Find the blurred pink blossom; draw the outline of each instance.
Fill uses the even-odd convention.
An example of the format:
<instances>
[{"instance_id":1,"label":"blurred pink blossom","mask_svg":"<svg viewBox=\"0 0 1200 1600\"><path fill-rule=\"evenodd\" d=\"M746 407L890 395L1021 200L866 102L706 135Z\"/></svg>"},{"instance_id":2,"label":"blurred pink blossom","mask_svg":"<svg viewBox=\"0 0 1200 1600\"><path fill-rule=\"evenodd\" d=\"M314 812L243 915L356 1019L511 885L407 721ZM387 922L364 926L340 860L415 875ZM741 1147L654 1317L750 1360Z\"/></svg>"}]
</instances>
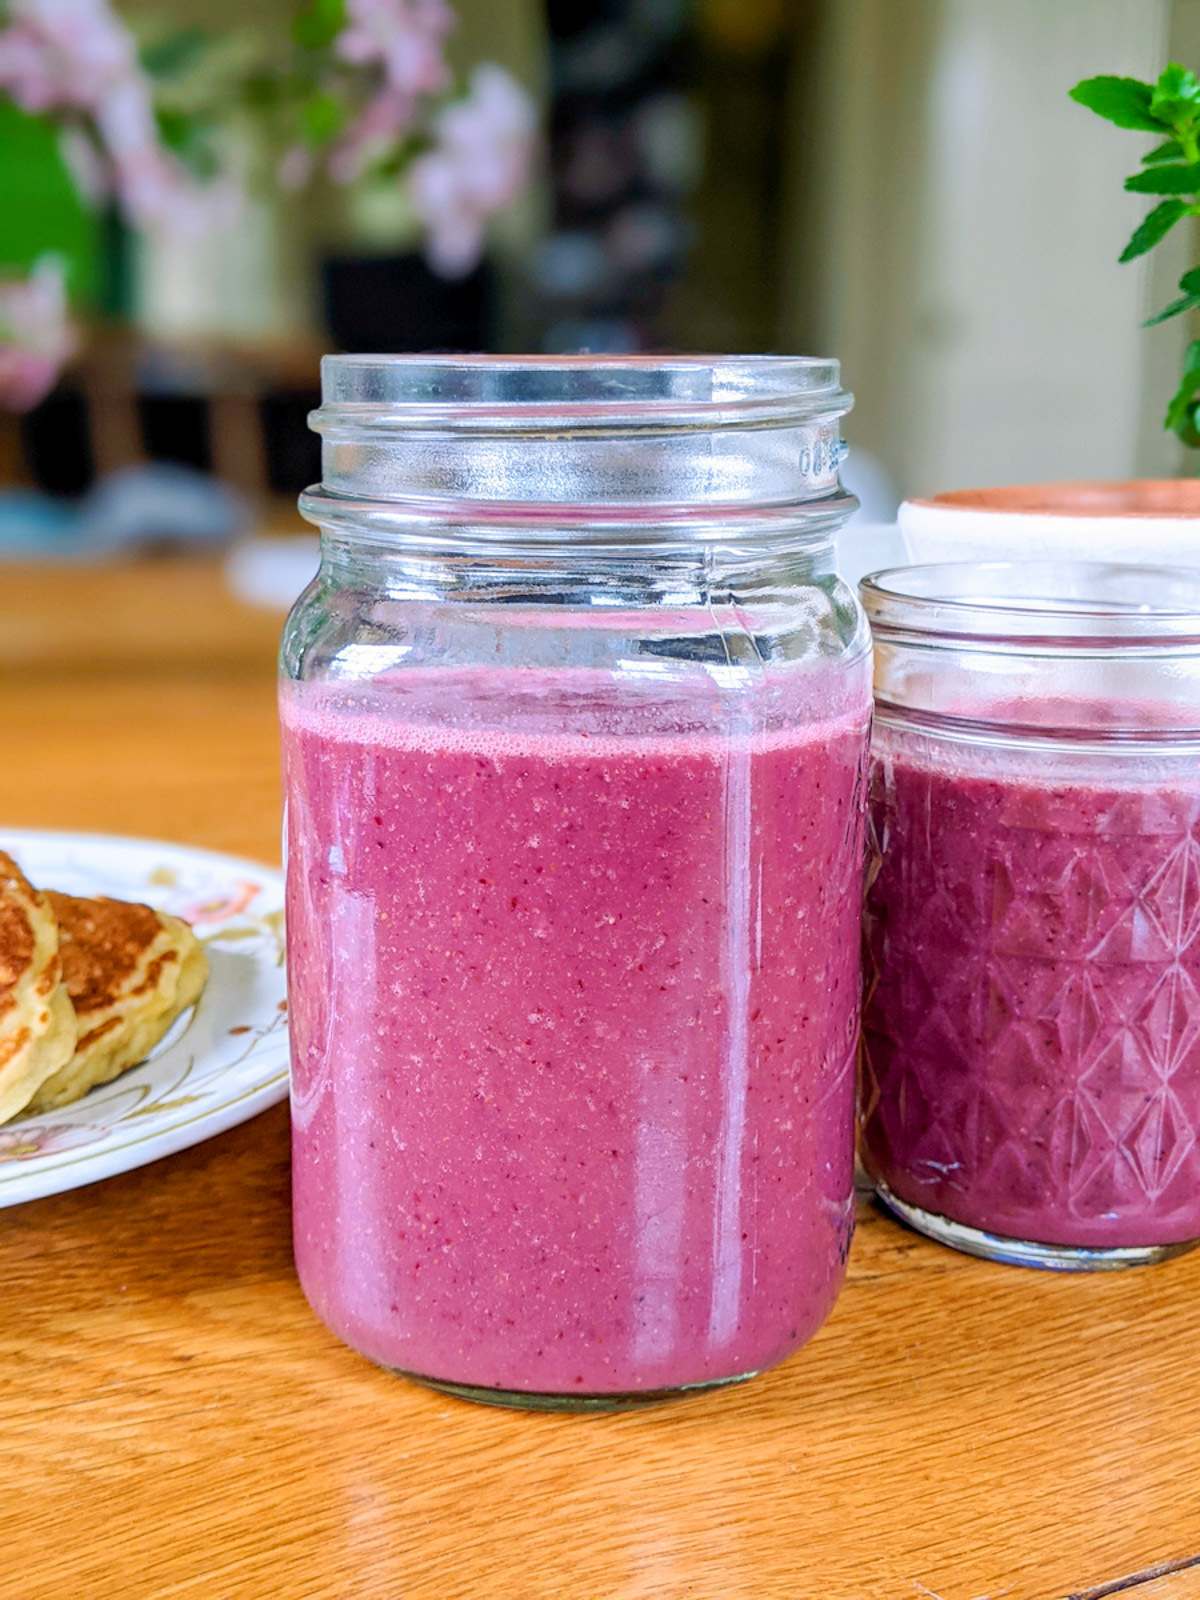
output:
<instances>
[{"instance_id":1,"label":"blurred pink blossom","mask_svg":"<svg viewBox=\"0 0 1200 1600\"><path fill-rule=\"evenodd\" d=\"M12 411L21 412L33 409L51 392L57 379L60 365L54 360L32 351L0 344L0 407Z\"/></svg>"},{"instance_id":2,"label":"blurred pink blossom","mask_svg":"<svg viewBox=\"0 0 1200 1600\"><path fill-rule=\"evenodd\" d=\"M125 213L134 225L142 228L157 224L193 237L231 218L237 207L233 186L225 181L200 185L176 157L163 147L159 138L149 80L139 72L121 78L107 90L94 110L96 126L112 165L114 189Z\"/></svg>"},{"instance_id":3,"label":"blurred pink blossom","mask_svg":"<svg viewBox=\"0 0 1200 1600\"><path fill-rule=\"evenodd\" d=\"M115 82L100 99L94 111L97 128L112 163L115 189L124 210L134 224L139 226L164 214L180 178L186 178L178 162L172 160L159 143L149 82L139 74L130 74Z\"/></svg>"},{"instance_id":4,"label":"blurred pink blossom","mask_svg":"<svg viewBox=\"0 0 1200 1600\"><path fill-rule=\"evenodd\" d=\"M338 182L350 182L360 174L373 152L385 150L405 133L413 123L418 97L441 92L451 79L442 44L457 20L445 0L347 0L347 25L335 40L335 52L353 65L380 67L384 83L338 142L329 159L329 174Z\"/></svg>"},{"instance_id":5,"label":"blurred pink blossom","mask_svg":"<svg viewBox=\"0 0 1200 1600\"><path fill-rule=\"evenodd\" d=\"M446 278L462 277L473 269L482 254L487 219L510 203L527 179L534 149L535 111L531 99L511 75L495 63L484 63L473 70L468 96L443 108L434 119L435 148L414 160L409 174L414 207L428 231L426 252L433 269Z\"/></svg>"},{"instance_id":6,"label":"blurred pink blossom","mask_svg":"<svg viewBox=\"0 0 1200 1600\"><path fill-rule=\"evenodd\" d=\"M66 108L92 112L105 92L119 80L137 71L137 53L132 35L111 10L108 0L12 0L8 9L8 25L0 34L0 88L8 92L22 109L34 113Z\"/></svg>"},{"instance_id":7,"label":"blurred pink blossom","mask_svg":"<svg viewBox=\"0 0 1200 1600\"><path fill-rule=\"evenodd\" d=\"M337 183L349 183L359 176L373 153L381 153L407 130L413 116L413 104L410 96L386 87L378 91L333 148L328 161L329 174Z\"/></svg>"},{"instance_id":8,"label":"blurred pink blossom","mask_svg":"<svg viewBox=\"0 0 1200 1600\"><path fill-rule=\"evenodd\" d=\"M201 186L162 144L155 115L150 82L139 63L135 40L106 0L11 0L7 26L0 29L0 92L8 92L21 108L34 113L68 111L90 119L100 142L94 143L82 128L72 128L63 152L86 198L97 200L114 192L131 222L140 228L154 222L196 233L231 212L230 187Z\"/></svg>"},{"instance_id":9,"label":"blurred pink blossom","mask_svg":"<svg viewBox=\"0 0 1200 1600\"><path fill-rule=\"evenodd\" d=\"M143 229L158 228L190 238L197 238L210 231L227 229L241 213L245 195L234 179L221 178L203 183L196 181L179 160L158 146L144 145L126 152L115 161L115 187L124 211L134 226Z\"/></svg>"},{"instance_id":10,"label":"blurred pink blossom","mask_svg":"<svg viewBox=\"0 0 1200 1600\"><path fill-rule=\"evenodd\" d=\"M76 337L68 321L64 278L61 266L51 258L42 258L25 280L0 281L0 407L21 412L37 405L54 386L61 366L75 347Z\"/></svg>"},{"instance_id":11,"label":"blurred pink blossom","mask_svg":"<svg viewBox=\"0 0 1200 1600\"><path fill-rule=\"evenodd\" d=\"M347 25L336 38L335 50L343 59L356 65L379 64L389 88L410 98L441 91L449 83L449 71L443 52L443 40L455 25L455 15L445 0L346 0Z\"/></svg>"},{"instance_id":12,"label":"blurred pink blossom","mask_svg":"<svg viewBox=\"0 0 1200 1600\"><path fill-rule=\"evenodd\" d=\"M230 223L238 210L239 188L229 179L200 185L161 140L150 80L141 66L133 36L104 0L0 0L0 89L28 111L58 113L63 122L62 151L84 197L96 203L112 195L135 227L159 225L194 234ZM467 96L432 116L434 147L411 165L411 194L427 231L430 264L448 278L469 272L482 252L486 220L506 205L527 178L533 144L534 116L531 102L513 78L493 63L475 69ZM346 0L346 23L333 42L333 54L360 71L366 102L326 155L327 171L339 183L356 179L374 156L395 152L412 129L430 127L428 98L442 93L452 81L443 46L456 18L448 0ZM318 157L300 144L283 155L277 176L285 187L301 187L311 175ZM22 357L25 389L37 387L29 357Z\"/></svg>"}]
</instances>

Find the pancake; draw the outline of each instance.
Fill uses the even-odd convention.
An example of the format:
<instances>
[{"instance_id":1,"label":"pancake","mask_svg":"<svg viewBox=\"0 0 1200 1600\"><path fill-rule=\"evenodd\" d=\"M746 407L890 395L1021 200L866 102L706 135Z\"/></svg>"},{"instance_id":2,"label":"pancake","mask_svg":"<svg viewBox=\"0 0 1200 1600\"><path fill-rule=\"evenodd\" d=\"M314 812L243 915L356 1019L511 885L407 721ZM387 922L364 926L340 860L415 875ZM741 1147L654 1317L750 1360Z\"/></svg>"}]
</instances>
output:
<instances>
[{"instance_id":1,"label":"pancake","mask_svg":"<svg viewBox=\"0 0 1200 1600\"><path fill-rule=\"evenodd\" d=\"M184 1009L197 1000L208 978L208 959L190 927L179 919L140 904L100 897L83 899L48 890L47 899L58 922L63 981L77 1020L78 1038L72 1057L36 1087L26 1111L41 1112L65 1106L142 1061Z\"/></svg>"},{"instance_id":2,"label":"pancake","mask_svg":"<svg viewBox=\"0 0 1200 1600\"><path fill-rule=\"evenodd\" d=\"M76 1042L76 1020L62 980L57 923L45 896L32 887L9 856L0 851L0 1123L20 1113L40 1086L70 1061Z\"/></svg>"}]
</instances>

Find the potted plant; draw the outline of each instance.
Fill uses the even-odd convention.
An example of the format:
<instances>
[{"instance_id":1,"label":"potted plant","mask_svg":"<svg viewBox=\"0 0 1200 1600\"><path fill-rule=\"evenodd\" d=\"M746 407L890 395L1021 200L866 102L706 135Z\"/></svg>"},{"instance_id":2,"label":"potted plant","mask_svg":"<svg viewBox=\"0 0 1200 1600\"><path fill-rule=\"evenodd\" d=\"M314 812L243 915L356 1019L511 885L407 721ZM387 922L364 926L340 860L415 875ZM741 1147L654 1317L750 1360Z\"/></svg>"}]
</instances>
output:
<instances>
[{"instance_id":1,"label":"potted plant","mask_svg":"<svg viewBox=\"0 0 1200 1600\"><path fill-rule=\"evenodd\" d=\"M1082 556L1170 564L1200 563L1200 478L1046 483L960 491L906 501L898 516L911 558L924 561L1027 555L1050 559ZM1200 80L1185 67L1172 62L1153 84L1127 77L1101 76L1080 81L1069 93L1076 102L1123 129L1156 136L1156 142L1141 158L1140 169L1125 181L1125 190L1148 196L1154 202L1119 257L1129 263L1156 247L1179 222L1200 216ZM1190 449L1200 448L1200 339L1187 345L1179 386L1168 402L1164 424ZM1146 321L1149 327L1200 308L1200 265L1183 273L1177 298Z\"/></svg>"}]
</instances>

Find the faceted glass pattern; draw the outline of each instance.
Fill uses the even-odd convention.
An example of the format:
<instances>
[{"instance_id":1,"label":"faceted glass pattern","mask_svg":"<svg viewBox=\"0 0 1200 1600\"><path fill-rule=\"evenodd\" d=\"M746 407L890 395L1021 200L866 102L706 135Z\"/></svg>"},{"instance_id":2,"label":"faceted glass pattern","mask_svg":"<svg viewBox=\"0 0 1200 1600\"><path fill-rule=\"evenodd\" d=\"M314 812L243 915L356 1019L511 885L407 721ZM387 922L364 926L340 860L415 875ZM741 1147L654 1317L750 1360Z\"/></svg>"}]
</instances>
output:
<instances>
[{"instance_id":1,"label":"faceted glass pattern","mask_svg":"<svg viewBox=\"0 0 1200 1600\"><path fill-rule=\"evenodd\" d=\"M864 1153L873 1174L903 1201L971 1227L1016 1239L1096 1249L1179 1243L1200 1235L1200 773L1180 762L1175 777L1139 775L1129 757L1114 764L1114 781L1052 782L1035 771L970 770L960 746L879 731L873 763L861 1096Z\"/></svg>"}]
</instances>

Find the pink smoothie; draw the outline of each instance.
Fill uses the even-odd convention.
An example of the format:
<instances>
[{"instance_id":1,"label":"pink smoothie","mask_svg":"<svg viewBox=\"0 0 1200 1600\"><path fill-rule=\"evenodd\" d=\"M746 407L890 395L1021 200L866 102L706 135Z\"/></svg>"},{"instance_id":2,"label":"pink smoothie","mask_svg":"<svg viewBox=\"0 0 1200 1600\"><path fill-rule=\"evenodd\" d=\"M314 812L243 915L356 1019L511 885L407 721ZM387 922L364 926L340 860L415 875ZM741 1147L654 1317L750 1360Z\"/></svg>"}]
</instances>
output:
<instances>
[{"instance_id":1,"label":"pink smoothie","mask_svg":"<svg viewBox=\"0 0 1200 1600\"><path fill-rule=\"evenodd\" d=\"M902 751L880 729L872 765L871 820L884 852L868 896L863 1096L865 1150L870 1167L902 1200L975 1228L1025 1241L1094 1248L1175 1243L1200 1237L1200 776L1138 778L1128 759L1123 780L1056 783L1029 770L982 772L947 742L906 740Z\"/></svg>"},{"instance_id":2,"label":"pink smoothie","mask_svg":"<svg viewBox=\"0 0 1200 1600\"><path fill-rule=\"evenodd\" d=\"M766 1368L811 1336L829 1311L841 1279L852 1223L853 1056L856 1036L865 704L803 727L740 735L592 730L572 711L574 732L518 731L498 714L471 727L460 704L415 716L397 679L360 696L289 687L283 701L289 832L289 963L293 1049L295 1254L305 1292L318 1314L348 1342L386 1366L457 1384L526 1392L614 1395L713 1381ZM489 676L487 700L503 708L505 673Z\"/></svg>"}]
</instances>

